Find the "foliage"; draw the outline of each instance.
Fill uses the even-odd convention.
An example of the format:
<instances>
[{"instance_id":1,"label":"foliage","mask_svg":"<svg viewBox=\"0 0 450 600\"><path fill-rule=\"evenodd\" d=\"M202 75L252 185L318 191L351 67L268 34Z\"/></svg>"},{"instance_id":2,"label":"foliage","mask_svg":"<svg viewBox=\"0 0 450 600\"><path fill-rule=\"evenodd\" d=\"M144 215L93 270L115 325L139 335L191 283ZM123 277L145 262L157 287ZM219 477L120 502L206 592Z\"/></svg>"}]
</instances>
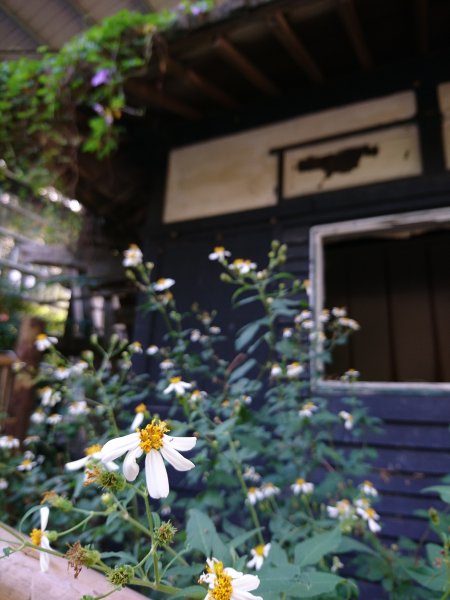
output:
<instances>
[{"instance_id":1,"label":"foliage","mask_svg":"<svg viewBox=\"0 0 450 600\"><path fill-rule=\"evenodd\" d=\"M35 191L52 184L69 193L73 190L78 177L77 166L77 151L93 153L101 159L116 149L121 131L120 119L126 111L138 117L144 113L125 105L124 81L127 77L144 73L152 52L153 38L157 32L167 29L181 13L194 14L208 10L212 4L211 0L199 2L183 2L175 12L166 10L144 14L123 10L73 39L58 52L51 52L45 47L39 48L42 55L39 59L23 59L0 63L0 155L18 180L31 185Z\"/></svg>"},{"instance_id":2,"label":"foliage","mask_svg":"<svg viewBox=\"0 0 450 600\"><path fill-rule=\"evenodd\" d=\"M216 247L209 257L223 266L222 280L234 288L234 306L254 305L254 319L236 334L234 354L224 358L225 338L212 315L195 306L192 314L180 314L171 290L175 283L170 277L153 281L153 264L142 262L142 252L134 246L125 253L124 265L146 299L145 308L160 317L166 331L161 345L145 349L155 376L135 376L131 369L132 357L144 358L142 345L113 338L108 348L101 347L95 337L80 361L67 361L54 347L55 340L44 337L35 342L48 353L37 380L41 390L41 407L34 415L27 459L4 439L1 472L5 489L3 510L18 519L13 507L25 504L32 507L19 523L19 532L33 530L32 542L45 554L47 547L37 544L43 535L59 555L69 541L68 561L77 574L82 567L90 566L106 573L114 591L127 583L152 590L152 597L207 598L212 600L321 598L331 600L358 597L357 583L349 576L350 565L370 579L380 582L393 598L449 598L447 517L432 515L443 544L426 546L428 562L397 549L384 547L379 538L380 519L372 505L378 493L369 481L362 481L369 470L373 452L363 444L349 452L334 443L335 438L363 440L363 430L380 426L351 395L337 406L314 394L311 384L313 372L357 326L340 306L319 315L323 330L316 332L305 294L309 286L282 270L287 248L274 241L266 268L260 270L249 260L228 260L229 252ZM49 531L35 528L40 493L44 504L51 507ZM165 479L165 468L156 465L160 453L181 473L176 477L170 472L171 491ZM104 443L103 448L92 448L85 459L62 469L68 458L80 458L79 448ZM20 532L7 555L30 543ZM123 475L111 463L125 453ZM136 461L145 453L146 473L141 475ZM174 450L185 452L194 447L193 464ZM346 373L347 381L356 381L356 371ZM448 487L436 491L448 499Z\"/></svg>"}]
</instances>

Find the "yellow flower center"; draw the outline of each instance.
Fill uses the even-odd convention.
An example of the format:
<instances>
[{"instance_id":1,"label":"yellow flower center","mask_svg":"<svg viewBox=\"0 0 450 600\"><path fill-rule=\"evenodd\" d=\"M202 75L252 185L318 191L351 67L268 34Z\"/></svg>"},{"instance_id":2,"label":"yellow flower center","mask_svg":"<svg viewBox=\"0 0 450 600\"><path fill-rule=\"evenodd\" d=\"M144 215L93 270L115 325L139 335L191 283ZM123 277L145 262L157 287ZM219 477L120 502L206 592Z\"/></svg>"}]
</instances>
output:
<instances>
[{"instance_id":1,"label":"yellow flower center","mask_svg":"<svg viewBox=\"0 0 450 600\"><path fill-rule=\"evenodd\" d=\"M37 545L35 546L40 546L42 537L42 533L43 533L41 529L34 528L30 534L30 536L32 544Z\"/></svg>"},{"instance_id":2,"label":"yellow flower center","mask_svg":"<svg viewBox=\"0 0 450 600\"><path fill-rule=\"evenodd\" d=\"M172 384L176 384L180 382L181 382L181 376L177 376L170 378L170 383Z\"/></svg>"},{"instance_id":3,"label":"yellow flower center","mask_svg":"<svg viewBox=\"0 0 450 600\"><path fill-rule=\"evenodd\" d=\"M143 403L142 403L135 407L135 412L138 413L144 413L146 410L146 405Z\"/></svg>"},{"instance_id":4,"label":"yellow flower center","mask_svg":"<svg viewBox=\"0 0 450 600\"><path fill-rule=\"evenodd\" d=\"M304 410L313 410L315 409L315 405L312 403L308 402L304 404L303 407Z\"/></svg>"},{"instance_id":5,"label":"yellow flower center","mask_svg":"<svg viewBox=\"0 0 450 600\"><path fill-rule=\"evenodd\" d=\"M45 334L38 334L36 338L36 340L38 340L42 341L47 339L47 335Z\"/></svg>"},{"instance_id":6,"label":"yellow flower center","mask_svg":"<svg viewBox=\"0 0 450 600\"><path fill-rule=\"evenodd\" d=\"M303 478L298 478L296 481L296 482L298 485L302 485L306 482L305 481Z\"/></svg>"},{"instance_id":7,"label":"yellow flower center","mask_svg":"<svg viewBox=\"0 0 450 600\"><path fill-rule=\"evenodd\" d=\"M139 249L138 245L134 244L130 244L129 246L129 250L133 250L134 251Z\"/></svg>"},{"instance_id":8,"label":"yellow flower center","mask_svg":"<svg viewBox=\"0 0 450 600\"><path fill-rule=\"evenodd\" d=\"M162 285L166 284L166 278L160 278L157 280L157 284Z\"/></svg>"},{"instance_id":9,"label":"yellow flower center","mask_svg":"<svg viewBox=\"0 0 450 600\"><path fill-rule=\"evenodd\" d=\"M219 254L220 254L224 253L225 249L223 246L218 246L214 247L214 253Z\"/></svg>"},{"instance_id":10,"label":"yellow flower center","mask_svg":"<svg viewBox=\"0 0 450 600\"><path fill-rule=\"evenodd\" d=\"M263 544L259 544L261 545L256 546L255 550L254 548L256 554L259 556L263 557L264 555L265 545Z\"/></svg>"},{"instance_id":11,"label":"yellow flower center","mask_svg":"<svg viewBox=\"0 0 450 600\"><path fill-rule=\"evenodd\" d=\"M140 438L140 446L147 454L151 449L159 450L163 445L163 437L165 433L169 431L169 429L165 421L158 421L154 418L151 424L148 424L145 428L138 431Z\"/></svg>"},{"instance_id":12,"label":"yellow flower center","mask_svg":"<svg viewBox=\"0 0 450 600\"><path fill-rule=\"evenodd\" d=\"M256 493L257 489L256 487L249 487L248 489L248 493L251 494L252 494Z\"/></svg>"},{"instance_id":13,"label":"yellow flower center","mask_svg":"<svg viewBox=\"0 0 450 600\"><path fill-rule=\"evenodd\" d=\"M21 463L21 465L26 466L28 466L32 464L32 463L31 459L24 459Z\"/></svg>"},{"instance_id":14,"label":"yellow flower center","mask_svg":"<svg viewBox=\"0 0 450 600\"><path fill-rule=\"evenodd\" d=\"M364 487L365 486L371 488L373 488L373 484L370 481L366 480L363 482Z\"/></svg>"},{"instance_id":15,"label":"yellow flower center","mask_svg":"<svg viewBox=\"0 0 450 600\"><path fill-rule=\"evenodd\" d=\"M372 508L367 508L366 511L367 517L370 519L374 519L377 515L374 509Z\"/></svg>"},{"instance_id":16,"label":"yellow flower center","mask_svg":"<svg viewBox=\"0 0 450 600\"><path fill-rule=\"evenodd\" d=\"M300 363L298 362L292 362L290 365L291 368L295 368L300 366Z\"/></svg>"},{"instance_id":17,"label":"yellow flower center","mask_svg":"<svg viewBox=\"0 0 450 600\"><path fill-rule=\"evenodd\" d=\"M218 561L214 563L214 564L212 569L208 567L208 572L215 573L216 577L217 578L213 589L209 591L208 600L230 600L232 596L233 591L232 586L232 578L224 573L224 567L222 562Z\"/></svg>"},{"instance_id":18,"label":"yellow flower center","mask_svg":"<svg viewBox=\"0 0 450 600\"><path fill-rule=\"evenodd\" d=\"M90 456L96 453L101 451L102 447L100 444L95 444L85 448L85 450L84 451L86 456Z\"/></svg>"}]
</instances>

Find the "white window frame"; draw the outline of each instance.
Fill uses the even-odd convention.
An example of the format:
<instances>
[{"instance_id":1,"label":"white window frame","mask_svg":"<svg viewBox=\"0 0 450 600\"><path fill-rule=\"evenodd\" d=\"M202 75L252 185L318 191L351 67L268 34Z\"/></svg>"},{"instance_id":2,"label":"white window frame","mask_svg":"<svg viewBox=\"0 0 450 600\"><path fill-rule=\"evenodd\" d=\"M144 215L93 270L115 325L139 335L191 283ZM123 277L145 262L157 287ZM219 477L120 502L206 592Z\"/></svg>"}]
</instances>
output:
<instances>
[{"instance_id":1,"label":"white window frame","mask_svg":"<svg viewBox=\"0 0 450 600\"><path fill-rule=\"evenodd\" d=\"M411 229L415 226L421 229L431 229L437 225L446 223L450 224L450 207L405 213L386 215L378 217L331 223L312 227L310 231L310 246L309 273L311 285L310 292L310 301L314 314L315 331L321 331L322 327L319 316L324 306L324 289L325 285L324 276L324 246L326 242L360 238L366 233ZM323 361L316 357L312 365L312 385L316 390L324 392L343 392L351 390L355 392L397 391L438 393L450 391L450 383L387 382L359 381L351 384L340 381L328 380L323 379L324 366Z\"/></svg>"}]
</instances>

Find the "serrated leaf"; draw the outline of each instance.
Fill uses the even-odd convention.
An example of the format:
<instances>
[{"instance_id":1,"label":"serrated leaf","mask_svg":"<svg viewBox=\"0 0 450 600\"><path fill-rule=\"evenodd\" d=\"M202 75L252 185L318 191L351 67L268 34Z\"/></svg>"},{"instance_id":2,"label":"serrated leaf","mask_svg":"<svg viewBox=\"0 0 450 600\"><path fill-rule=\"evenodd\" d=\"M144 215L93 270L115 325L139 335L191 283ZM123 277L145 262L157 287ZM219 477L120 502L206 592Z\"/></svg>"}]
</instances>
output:
<instances>
[{"instance_id":1,"label":"serrated leaf","mask_svg":"<svg viewBox=\"0 0 450 600\"><path fill-rule=\"evenodd\" d=\"M330 532L319 534L302 542L295 547L295 563L301 567L316 564L327 554L335 551L341 542L341 538L342 538L340 530L337 528Z\"/></svg>"},{"instance_id":2,"label":"serrated leaf","mask_svg":"<svg viewBox=\"0 0 450 600\"><path fill-rule=\"evenodd\" d=\"M230 559L230 553L227 547L223 542L217 532L214 524L209 516L196 509L190 509L188 512L188 519L186 528L187 536L187 541L191 548L201 551L207 559L213 556L224 562Z\"/></svg>"}]
</instances>

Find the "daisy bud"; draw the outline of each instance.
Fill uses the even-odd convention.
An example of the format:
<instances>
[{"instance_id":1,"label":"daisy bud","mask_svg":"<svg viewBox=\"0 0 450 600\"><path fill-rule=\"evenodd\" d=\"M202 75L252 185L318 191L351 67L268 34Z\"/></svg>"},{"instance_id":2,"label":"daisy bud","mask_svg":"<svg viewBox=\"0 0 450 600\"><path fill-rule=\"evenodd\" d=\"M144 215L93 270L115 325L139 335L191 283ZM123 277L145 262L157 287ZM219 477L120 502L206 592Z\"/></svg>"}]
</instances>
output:
<instances>
[{"instance_id":1,"label":"daisy bud","mask_svg":"<svg viewBox=\"0 0 450 600\"><path fill-rule=\"evenodd\" d=\"M156 541L159 545L167 545L171 544L175 535L177 530L170 521L166 522L163 522L160 527L156 529L155 533L155 537Z\"/></svg>"},{"instance_id":2,"label":"daisy bud","mask_svg":"<svg viewBox=\"0 0 450 600\"><path fill-rule=\"evenodd\" d=\"M134 576L134 568L130 565L122 565L117 567L110 571L107 575L107 579L114 585L119 587L123 587L130 583Z\"/></svg>"},{"instance_id":3,"label":"daisy bud","mask_svg":"<svg viewBox=\"0 0 450 600\"><path fill-rule=\"evenodd\" d=\"M126 485L126 481L123 475L120 474L120 473L104 470L100 472L96 482L103 488L111 490L113 492L118 492L123 490Z\"/></svg>"}]
</instances>

